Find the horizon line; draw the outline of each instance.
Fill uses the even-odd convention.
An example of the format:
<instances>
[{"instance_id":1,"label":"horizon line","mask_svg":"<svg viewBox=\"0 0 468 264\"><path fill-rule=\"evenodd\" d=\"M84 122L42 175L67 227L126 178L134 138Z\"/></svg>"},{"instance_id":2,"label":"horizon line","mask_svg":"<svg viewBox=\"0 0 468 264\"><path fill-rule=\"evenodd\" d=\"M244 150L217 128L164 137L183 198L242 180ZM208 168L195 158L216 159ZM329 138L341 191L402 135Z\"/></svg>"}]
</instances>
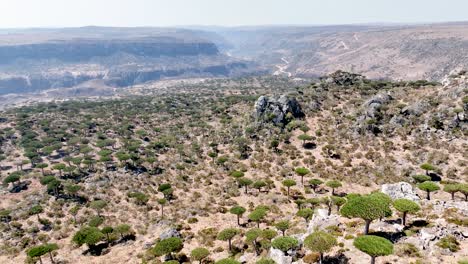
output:
<instances>
[{"instance_id":1,"label":"horizon line","mask_svg":"<svg viewBox=\"0 0 468 264\"><path fill-rule=\"evenodd\" d=\"M0 30L24 30L47 29L69 29L92 28L163 28L176 28L180 29L199 28L241 28L264 27L315 27L338 26L414 26L433 25L456 24L468 23L468 20L464 20L460 21L442 21L436 22L432 21L422 22L376 22L354 23L321 24L274 24L261 24L229 25L203 24L168 25L164 26L149 25L127 26L119 26L97 25L67 26L38 26L16 27L0 27Z\"/></svg>"}]
</instances>

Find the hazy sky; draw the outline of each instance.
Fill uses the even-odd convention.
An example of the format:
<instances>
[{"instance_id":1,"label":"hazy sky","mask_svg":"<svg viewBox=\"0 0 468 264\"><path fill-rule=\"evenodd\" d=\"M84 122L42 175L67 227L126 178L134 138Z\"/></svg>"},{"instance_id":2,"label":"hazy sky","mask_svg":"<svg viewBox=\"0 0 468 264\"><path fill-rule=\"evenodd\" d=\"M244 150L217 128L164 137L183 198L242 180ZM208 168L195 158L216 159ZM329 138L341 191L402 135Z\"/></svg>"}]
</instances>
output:
<instances>
[{"instance_id":1,"label":"hazy sky","mask_svg":"<svg viewBox=\"0 0 468 264\"><path fill-rule=\"evenodd\" d=\"M61 27L95 25L104 26L162 26L185 25L254 25L277 24L342 24L380 22L398 22L402 23L425 22L456 21L468 20L468 0L0 0L0 28L23 27Z\"/></svg>"}]
</instances>

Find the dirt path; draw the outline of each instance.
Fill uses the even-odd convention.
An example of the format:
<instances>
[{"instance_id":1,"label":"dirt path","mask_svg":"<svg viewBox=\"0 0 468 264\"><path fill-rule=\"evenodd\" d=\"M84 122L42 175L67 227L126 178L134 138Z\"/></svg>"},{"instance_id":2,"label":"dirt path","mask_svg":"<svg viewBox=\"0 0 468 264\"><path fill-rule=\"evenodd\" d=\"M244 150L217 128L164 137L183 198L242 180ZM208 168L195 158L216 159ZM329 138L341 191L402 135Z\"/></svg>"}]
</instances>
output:
<instances>
[{"instance_id":1,"label":"dirt path","mask_svg":"<svg viewBox=\"0 0 468 264\"><path fill-rule=\"evenodd\" d=\"M283 58L280 59L286 64L284 65L274 65L279 69L272 74L275 75L281 75L285 74L289 77L292 77L292 73L285 70L289 67L290 62L283 57Z\"/></svg>"}]
</instances>

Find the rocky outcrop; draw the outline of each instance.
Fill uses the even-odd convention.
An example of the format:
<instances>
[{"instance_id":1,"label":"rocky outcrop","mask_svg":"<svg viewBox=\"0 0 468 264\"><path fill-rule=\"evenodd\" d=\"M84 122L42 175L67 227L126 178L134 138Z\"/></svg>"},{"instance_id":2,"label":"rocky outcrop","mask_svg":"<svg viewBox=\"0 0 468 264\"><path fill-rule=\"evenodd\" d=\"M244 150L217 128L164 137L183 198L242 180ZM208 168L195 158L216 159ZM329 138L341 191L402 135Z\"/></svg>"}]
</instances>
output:
<instances>
[{"instance_id":1,"label":"rocky outcrop","mask_svg":"<svg viewBox=\"0 0 468 264\"><path fill-rule=\"evenodd\" d=\"M379 93L364 103L361 109L361 115L358 116L357 121L357 131L362 134L367 132L371 132L377 134L381 132L380 124L382 126L382 121L384 117L383 115L382 108L392 100L392 97L387 93Z\"/></svg>"},{"instance_id":2,"label":"rocky outcrop","mask_svg":"<svg viewBox=\"0 0 468 264\"><path fill-rule=\"evenodd\" d=\"M316 213L313 215L312 219L309 223L308 229L307 229L309 234L314 232L316 229L323 230L330 226L338 226L340 225L340 221L339 216L334 214L328 215L328 210L326 209L318 209Z\"/></svg>"},{"instance_id":3,"label":"rocky outcrop","mask_svg":"<svg viewBox=\"0 0 468 264\"><path fill-rule=\"evenodd\" d=\"M452 224L446 226L438 223L434 223L434 226L430 227L426 227L421 229L416 237L411 237L407 239L403 240L403 242L416 244L420 248L424 250L429 250L430 253L435 247L435 245L439 240L448 235L453 236L459 241L465 241L468 236L468 231L466 227L462 227Z\"/></svg>"},{"instance_id":4,"label":"rocky outcrop","mask_svg":"<svg viewBox=\"0 0 468 264\"><path fill-rule=\"evenodd\" d=\"M294 259L290 256L286 256L281 250L271 247L269 252L269 256L275 263L280 264L291 264L293 260Z\"/></svg>"},{"instance_id":5,"label":"rocky outcrop","mask_svg":"<svg viewBox=\"0 0 468 264\"><path fill-rule=\"evenodd\" d=\"M335 72L330 74L321 81L323 81L328 84L332 84L342 86L350 86L355 85L362 84L365 79L365 77L361 75L343 71L339 70Z\"/></svg>"},{"instance_id":6,"label":"rocky outcrop","mask_svg":"<svg viewBox=\"0 0 468 264\"><path fill-rule=\"evenodd\" d=\"M179 231L173 228L171 228L161 233L159 237L161 240L174 237L179 238L181 238L182 237Z\"/></svg>"},{"instance_id":7,"label":"rocky outcrop","mask_svg":"<svg viewBox=\"0 0 468 264\"><path fill-rule=\"evenodd\" d=\"M403 198L408 199L414 201L419 201L420 199L418 195L415 192L413 188L410 183L404 182L398 182L400 183L390 184L386 184L382 185L381 191L386 194L390 196L393 200Z\"/></svg>"},{"instance_id":8,"label":"rocky outcrop","mask_svg":"<svg viewBox=\"0 0 468 264\"><path fill-rule=\"evenodd\" d=\"M281 125L283 126L290 122L292 118L303 118L305 115L299 103L295 98L291 98L286 95L282 95L278 98L271 98L264 96L259 97L255 104L255 117L258 122L271 122L277 125Z\"/></svg>"}]
</instances>

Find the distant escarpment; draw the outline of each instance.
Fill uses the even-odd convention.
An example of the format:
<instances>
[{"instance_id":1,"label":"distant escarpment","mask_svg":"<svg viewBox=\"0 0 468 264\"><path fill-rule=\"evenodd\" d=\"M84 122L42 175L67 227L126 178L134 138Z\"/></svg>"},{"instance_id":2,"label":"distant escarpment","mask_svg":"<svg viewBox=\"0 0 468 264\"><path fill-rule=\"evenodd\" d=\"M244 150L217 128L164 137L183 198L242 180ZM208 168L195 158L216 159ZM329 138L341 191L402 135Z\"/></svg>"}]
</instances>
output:
<instances>
[{"instance_id":1,"label":"distant escarpment","mask_svg":"<svg viewBox=\"0 0 468 264\"><path fill-rule=\"evenodd\" d=\"M168 36L131 38L125 37L118 39L108 38L87 38L38 41L31 43L10 43L0 38L0 95L19 93L34 93L50 89L71 88L92 80L102 80L104 84L113 87L125 87L166 78L211 77L230 77L258 73L257 68L253 62L237 59L221 54L215 44L206 40L167 33Z\"/></svg>"},{"instance_id":2,"label":"distant escarpment","mask_svg":"<svg viewBox=\"0 0 468 264\"><path fill-rule=\"evenodd\" d=\"M75 41L71 40L42 43L19 45L8 45L0 46L0 64L8 64L22 59L27 60L50 60L54 59L65 62L81 62L90 60L97 57L106 57L111 56L117 53L124 53L137 56L156 57L166 56L170 57L185 56L210 55L214 55L218 54L218 50L215 44L208 42L185 42L181 40L168 38L144 38L146 39L126 40L79 40Z\"/></svg>"}]
</instances>

